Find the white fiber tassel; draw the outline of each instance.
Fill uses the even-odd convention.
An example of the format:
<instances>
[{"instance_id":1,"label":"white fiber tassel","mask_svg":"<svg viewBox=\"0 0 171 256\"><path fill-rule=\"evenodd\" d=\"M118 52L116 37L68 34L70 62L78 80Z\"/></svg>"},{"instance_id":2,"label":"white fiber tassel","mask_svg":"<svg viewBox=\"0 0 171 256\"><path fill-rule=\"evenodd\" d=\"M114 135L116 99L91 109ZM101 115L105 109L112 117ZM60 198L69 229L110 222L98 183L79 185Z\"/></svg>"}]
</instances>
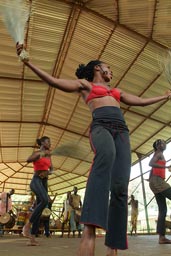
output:
<instances>
[{"instance_id":1,"label":"white fiber tassel","mask_svg":"<svg viewBox=\"0 0 171 256\"><path fill-rule=\"evenodd\" d=\"M14 39L15 43L24 44L25 32L25 28L27 20L28 21L30 12L26 0L3 0L3 4L0 14L9 33L13 39ZM20 59L23 60L28 60L29 58L28 53L24 50L23 50L20 55Z\"/></svg>"},{"instance_id":2,"label":"white fiber tassel","mask_svg":"<svg viewBox=\"0 0 171 256\"><path fill-rule=\"evenodd\" d=\"M158 56L159 65L161 70L165 75L166 78L171 85L171 50L169 49L167 49L167 50Z\"/></svg>"}]
</instances>

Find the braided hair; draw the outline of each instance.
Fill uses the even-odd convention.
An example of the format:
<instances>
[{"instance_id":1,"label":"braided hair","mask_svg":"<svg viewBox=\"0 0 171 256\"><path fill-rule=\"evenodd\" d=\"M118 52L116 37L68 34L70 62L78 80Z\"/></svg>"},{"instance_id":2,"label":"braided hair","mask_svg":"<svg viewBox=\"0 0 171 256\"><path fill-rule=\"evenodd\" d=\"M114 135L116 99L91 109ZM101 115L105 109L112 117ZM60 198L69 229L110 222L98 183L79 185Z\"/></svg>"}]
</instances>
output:
<instances>
[{"instance_id":1,"label":"braided hair","mask_svg":"<svg viewBox=\"0 0 171 256\"><path fill-rule=\"evenodd\" d=\"M161 144L162 141L163 140L159 139L157 140L153 143L153 147L156 152L158 146Z\"/></svg>"},{"instance_id":2,"label":"braided hair","mask_svg":"<svg viewBox=\"0 0 171 256\"><path fill-rule=\"evenodd\" d=\"M36 141L39 147L40 146L41 146L44 141L51 138L48 138L50 137L44 136L42 137L41 138L36 140Z\"/></svg>"},{"instance_id":3,"label":"braided hair","mask_svg":"<svg viewBox=\"0 0 171 256\"><path fill-rule=\"evenodd\" d=\"M103 62L99 60L92 60L94 61L90 61L87 65L83 64L80 64L75 73L75 74L79 79L83 79L83 78L90 82L92 82L94 77L94 67L98 65L101 65Z\"/></svg>"}]
</instances>

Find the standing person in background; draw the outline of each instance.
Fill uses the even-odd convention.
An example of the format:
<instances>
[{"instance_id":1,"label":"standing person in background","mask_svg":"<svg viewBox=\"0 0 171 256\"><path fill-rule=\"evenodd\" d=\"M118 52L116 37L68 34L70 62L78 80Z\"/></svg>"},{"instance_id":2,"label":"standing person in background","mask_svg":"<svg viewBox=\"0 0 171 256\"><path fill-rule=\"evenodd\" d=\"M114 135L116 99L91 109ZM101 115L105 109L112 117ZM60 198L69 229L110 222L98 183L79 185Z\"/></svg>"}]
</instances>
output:
<instances>
[{"instance_id":1,"label":"standing person in background","mask_svg":"<svg viewBox=\"0 0 171 256\"><path fill-rule=\"evenodd\" d=\"M61 217L63 217L62 227L61 228L61 233L62 231L61 237L63 237L64 231L65 224L66 225L68 225L68 238L70 235L70 215L72 207L71 208L70 203L71 191L68 191L67 193L67 197L64 201L63 203L63 207L61 215Z\"/></svg>"},{"instance_id":2,"label":"standing person in background","mask_svg":"<svg viewBox=\"0 0 171 256\"><path fill-rule=\"evenodd\" d=\"M30 188L34 193L38 202L33 210L33 211L29 220L25 225L23 228L23 235L30 238L28 245L34 246L38 245L37 241L35 239L39 225L41 215L43 210L48 204L48 192L47 187L48 175L52 173L53 169L51 161L51 155L50 148L51 144L50 142L50 138L46 136L41 137L43 138L37 139L37 144L38 144L40 148L39 150L34 152L27 160L28 164L29 163L33 162L34 170L34 174L30 184ZM30 231L30 227L31 229L31 234Z\"/></svg>"},{"instance_id":3,"label":"standing person in background","mask_svg":"<svg viewBox=\"0 0 171 256\"><path fill-rule=\"evenodd\" d=\"M131 195L131 199L128 204L129 205L131 205L131 226L132 224L131 234L131 236L134 230L136 236L137 231L137 226L138 210L138 200L135 200L135 199L134 195Z\"/></svg>"},{"instance_id":4,"label":"standing person in background","mask_svg":"<svg viewBox=\"0 0 171 256\"><path fill-rule=\"evenodd\" d=\"M157 232L159 235L159 244L171 244L171 240L167 239L165 236L165 218L167 213L167 209L166 198L170 199L171 201L171 188L169 184L165 181L165 169L171 167L168 165L166 165L166 161L163 153L166 148L166 144L164 140L158 139L153 144L154 151L155 151L153 156L148 165L152 167L152 169L150 174L149 183L150 188L153 192L158 206L159 214L158 213L157 227Z\"/></svg>"},{"instance_id":5,"label":"standing person in background","mask_svg":"<svg viewBox=\"0 0 171 256\"><path fill-rule=\"evenodd\" d=\"M171 90L167 91L164 95L150 98L142 98L128 93L118 88L111 88L110 83L112 76L112 72L108 64L99 60L92 60L86 65L80 64L75 73L78 79L71 80L56 78L48 74L34 65L28 60L23 60L26 66L32 70L35 74L52 87L68 93L75 92L80 94L92 113L92 123L90 127L90 142L95 155L93 161L90 173L88 178L81 217L81 221L84 225L84 229L79 248L78 256L94 256L95 250L96 227L106 230L106 235L105 244L107 247L107 256L116 256L118 248L123 250L128 248L127 237L127 229L128 187L131 165L131 154L129 138L129 131L120 108L120 102L132 106L147 106L158 102L170 100L171 95ZM16 44L18 56L24 48L23 45Z\"/></svg>"},{"instance_id":6,"label":"standing person in background","mask_svg":"<svg viewBox=\"0 0 171 256\"><path fill-rule=\"evenodd\" d=\"M2 192L0 195L0 215L2 215L6 213L6 212L11 213L13 213L12 208L12 200L11 196L16 192L14 191L16 190L12 189L7 193L8 192Z\"/></svg>"},{"instance_id":7,"label":"standing person in background","mask_svg":"<svg viewBox=\"0 0 171 256\"><path fill-rule=\"evenodd\" d=\"M78 190L77 186L76 188L75 186L73 190L74 192L75 193L71 194L70 199L71 212L70 213L70 229L72 233L73 231L73 237L75 237L75 231L78 230L78 237L81 237L82 226L81 225L79 222L80 220L79 216L81 216L81 209L82 205L81 196L77 194Z\"/></svg>"}]
</instances>

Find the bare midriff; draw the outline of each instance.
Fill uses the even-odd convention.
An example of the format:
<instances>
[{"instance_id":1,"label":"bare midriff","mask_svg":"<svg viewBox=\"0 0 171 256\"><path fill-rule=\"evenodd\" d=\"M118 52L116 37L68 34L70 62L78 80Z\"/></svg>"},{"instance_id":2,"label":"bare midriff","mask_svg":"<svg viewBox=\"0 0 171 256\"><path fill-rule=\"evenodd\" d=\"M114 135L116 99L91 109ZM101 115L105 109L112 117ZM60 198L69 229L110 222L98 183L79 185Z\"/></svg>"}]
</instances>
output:
<instances>
[{"instance_id":1,"label":"bare midriff","mask_svg":"<svg viewBox=\"0 0 171 256\"><path fill-rule=\"evenodd\" d=\"M88 104L89 107L92 113L95 109L102 107L108 106L112 106L120 108L120 106L119 102L112 97L110 96L104 96L106 97L96 98L91 100Z\"/></svg>"},{"instance_id":2,"label":"bare midriff","mask_svg":"<svg viewBox=\"0 0 171 256\"><path fill-rule=\"evenodd\" d=\"M39 170L34 172L36 176L39 176L41 178L47 178L48 176L48 170Z\"/></svg>"}]
</instances>

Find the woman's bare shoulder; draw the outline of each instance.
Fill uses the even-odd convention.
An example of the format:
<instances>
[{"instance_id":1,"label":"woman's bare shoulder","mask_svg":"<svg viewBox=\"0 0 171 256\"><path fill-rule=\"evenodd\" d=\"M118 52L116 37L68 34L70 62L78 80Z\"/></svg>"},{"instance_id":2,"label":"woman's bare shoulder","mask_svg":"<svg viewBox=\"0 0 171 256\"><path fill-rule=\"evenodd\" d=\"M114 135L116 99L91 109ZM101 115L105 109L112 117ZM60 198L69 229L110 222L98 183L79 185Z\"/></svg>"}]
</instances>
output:
<instances>
[{"instance_id":1,"label":"woman's bare shoulder","mask_svg":"<svg viewBox=\"0 0 171 256\"><path fill-rule=\"evenodd\" d=\"M78 79L78 81L79 81L81 85L84 90L90 90L92 87L91 83L85 79Z\"/></svg>"}]
</instances>

